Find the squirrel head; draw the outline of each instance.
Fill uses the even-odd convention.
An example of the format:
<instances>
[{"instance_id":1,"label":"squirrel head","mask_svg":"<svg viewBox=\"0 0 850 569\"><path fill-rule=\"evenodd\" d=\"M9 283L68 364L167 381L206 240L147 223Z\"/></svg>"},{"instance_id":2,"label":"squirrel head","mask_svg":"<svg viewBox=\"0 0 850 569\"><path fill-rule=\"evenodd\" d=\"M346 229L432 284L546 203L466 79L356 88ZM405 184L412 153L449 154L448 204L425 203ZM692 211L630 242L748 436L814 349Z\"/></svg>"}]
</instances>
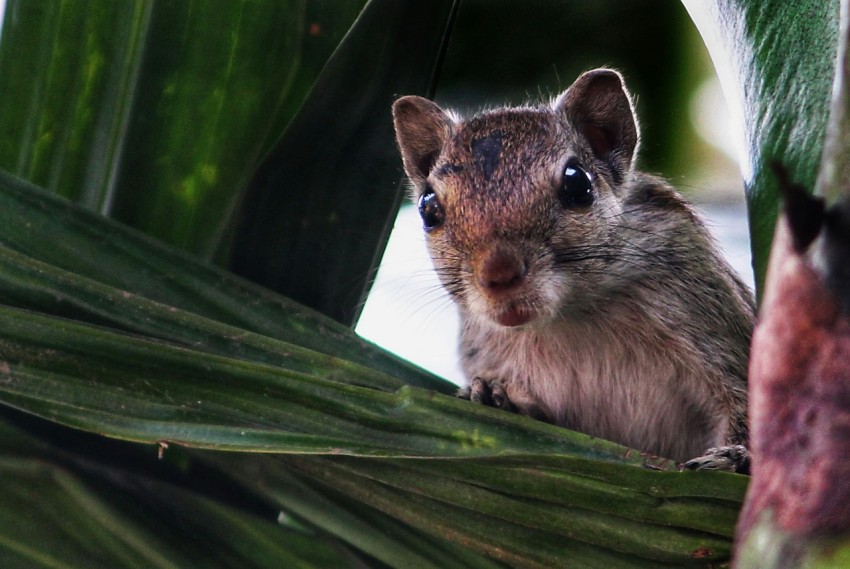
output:
<instances>
[{"instance_id":1,"label":"squirrel head","mask_svg":"<svg viewBox=\"0 0 850 569\"><path fill-rule=\"evenodd\" d=\"M572 300L578 300L585 287L589 294L594 286L575 277L579 273L603 273L607 247L617 246L613 219L622 211L622 188L631 180L639 139L639 131L632 101L620 74L610 69L598 69L584 73L548 106L494 109L464 120L427 99L413 96L401 97L392 108L398 146L422 219L434 265L446 289L468 313L501 326L515 326L551 319Z\"/></svg>"}]
</instances>

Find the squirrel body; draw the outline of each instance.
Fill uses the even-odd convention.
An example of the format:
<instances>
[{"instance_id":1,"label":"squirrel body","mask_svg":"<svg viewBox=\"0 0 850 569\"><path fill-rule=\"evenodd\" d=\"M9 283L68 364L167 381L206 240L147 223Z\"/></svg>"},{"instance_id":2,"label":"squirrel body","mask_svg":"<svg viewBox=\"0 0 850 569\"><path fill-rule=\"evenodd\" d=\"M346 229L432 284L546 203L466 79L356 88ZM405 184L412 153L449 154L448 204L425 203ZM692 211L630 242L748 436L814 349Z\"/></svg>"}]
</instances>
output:
<instances>
[{"instance_id":1,"label":"squirrel body","mask_svg":"<svg viewBox=\"0 0 850 569\"><path fill-rule=\"evenodd\" d=\"M679 193L661 179L634 170L639 134L632 101L618 72L600 68L583 75L549 106L493 109L465 120L420 97L402 97L393 107L397 139L426 231L429 251L439 278L459 309L461 324L460 357L470 385L460 394L472 400L512 410L681 462L702 455L708 448L746 445L746 371L754 308L752 296L720 254L701 220ZM697 467L715 467L716 459L697 462Z\"/></svg>"}]
</instances>

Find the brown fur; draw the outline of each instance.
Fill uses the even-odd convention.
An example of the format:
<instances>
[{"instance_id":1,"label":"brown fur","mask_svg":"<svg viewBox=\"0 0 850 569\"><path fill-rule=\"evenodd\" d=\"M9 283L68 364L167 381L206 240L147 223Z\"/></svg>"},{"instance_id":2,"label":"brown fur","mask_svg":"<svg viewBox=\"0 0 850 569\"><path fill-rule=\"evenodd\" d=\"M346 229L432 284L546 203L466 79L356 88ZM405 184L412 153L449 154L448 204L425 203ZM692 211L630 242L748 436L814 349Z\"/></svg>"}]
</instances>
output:
<instances>
[{"instance_id":1,"label":"brown fur","mask_svg":"<svg viewBox=\"0 0 850 569\"><path fill-rule=\"evenodd\" d=\"M463 367L473 386L465 395L663 456L685 461L716 445L746 444L746 369L753 314L752 296L717 251L698 216L669 184L632 169L640 135L630 99L617 72L597 69L583 75L550 106L497 109L463 120L420 97L403 97L393 106L397 138L416 201L425 191L434 191L445 221L427 232L428 248L441 281L459 308L462 326L460 344ZM558 196L567 162L579 164L591 176L593 201L588 207L565 207Z\"/></svg>"}]
</instances>

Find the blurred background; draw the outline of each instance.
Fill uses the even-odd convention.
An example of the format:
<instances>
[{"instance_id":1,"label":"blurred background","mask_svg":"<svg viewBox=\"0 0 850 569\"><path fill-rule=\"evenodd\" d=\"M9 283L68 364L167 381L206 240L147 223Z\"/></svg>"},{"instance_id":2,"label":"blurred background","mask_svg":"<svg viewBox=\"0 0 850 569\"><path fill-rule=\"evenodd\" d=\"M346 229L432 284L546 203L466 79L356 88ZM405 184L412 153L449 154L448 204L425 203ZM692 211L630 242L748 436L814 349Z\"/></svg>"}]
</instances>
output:
<instances>
[{"instance_id":1,"label":"blurred background","mask_svg":"<svg viewBox=\"0 0 850 569\"><path fill-rule=\"evenodd\" d=\"M737 162L739 136L725 106L723 95L699 34L680 3L667 0L604 0L564 3L547 0L464 0L461 5L434 99L442 105L467 114L482 108L544 100L561 93L584 70L607 65L622 71L635 98L643 136L638 168L665 176L702 211L726 255L746 283L753 283L742 180ZM356 329L361 335L450 380L464 382L456 361L457 313L431 270L418 215L410 203L401 208L373 288Z\"/></svg>"}]
</instances>

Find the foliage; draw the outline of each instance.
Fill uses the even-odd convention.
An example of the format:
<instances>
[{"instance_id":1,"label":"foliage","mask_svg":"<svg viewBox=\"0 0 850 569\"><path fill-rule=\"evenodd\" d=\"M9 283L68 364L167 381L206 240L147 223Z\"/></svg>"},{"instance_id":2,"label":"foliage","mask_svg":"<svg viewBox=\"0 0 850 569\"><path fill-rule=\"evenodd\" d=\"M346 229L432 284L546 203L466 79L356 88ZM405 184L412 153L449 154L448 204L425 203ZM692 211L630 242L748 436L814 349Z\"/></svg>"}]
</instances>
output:
<instances>
[{"instance_id":1,"label":"foliage","mask_svg":"<svg viewBox=\"0 0 850 569\"><path fill-rule=\"evenodd\" d=\"M807 188L813 188L818 174L829 112L830 95L835 68L838 22L838 0L807 0L791 3L780 0L724 0L712 3L695 0L683 0L707 45L731 109L741 127L744 138L743 144L742 169L748 204L754 267L758 291L762 290L778 207L777 182L770 165L778 160L788 169L790 177Z\"/></svg>"},{"instance_id":2,"label":"foliage","mask_svg":"<svg viewBox=\"0 0 850 569\"><path fill-rule=\"evenodd\" d=\"M313 310L57 197L9 174L0 174L0 393L2 424L0 558L4 567L328 567L499 567L611 567L718 566L726 561L746 479L735 475L677 472L675 466L590 437L452 398L449 385L357 338L349 328ZM96 8L70 0L49 4L10 1L0 54L6 109L34 107L31 113L4 117L0 161L5 168L210 259L218 249L236 265L252 249L282 256L265 274L297 286L312 307L350 323L400 194L379 193L394 185L397 168L389 135L389 101L398 90L423 93L432 88L456 7L453 2L371 0L338 45L357 8L302 2L232 2L220 13L215 2L97 3ZM214 243L197 232L197 221L225 226L236 208L237 229L219 232ZM290 245L333 232L336 250L326 256L318 248ZM6 45L43 54L34 77L24 57ZM114 24L112 34L68 32L97 22ZM254 223L292 237L289 246L252 229ZM161 189L151 202L137 188L147 179ZM60 63L79 56L78 75L63 75ZM218 89L204 90L196 74L215 75ZM230 150L237 140L248 141L238 156ZM772 16L760 11L750 29ZM369 229L352 233L351 218ZM217 46L208 62L204 44ZM802 12L779 11L786 20ZM816 28L823 45L831 37ZM363 189L364 175L377 185Z\"/></svg>"}]
</instances>

